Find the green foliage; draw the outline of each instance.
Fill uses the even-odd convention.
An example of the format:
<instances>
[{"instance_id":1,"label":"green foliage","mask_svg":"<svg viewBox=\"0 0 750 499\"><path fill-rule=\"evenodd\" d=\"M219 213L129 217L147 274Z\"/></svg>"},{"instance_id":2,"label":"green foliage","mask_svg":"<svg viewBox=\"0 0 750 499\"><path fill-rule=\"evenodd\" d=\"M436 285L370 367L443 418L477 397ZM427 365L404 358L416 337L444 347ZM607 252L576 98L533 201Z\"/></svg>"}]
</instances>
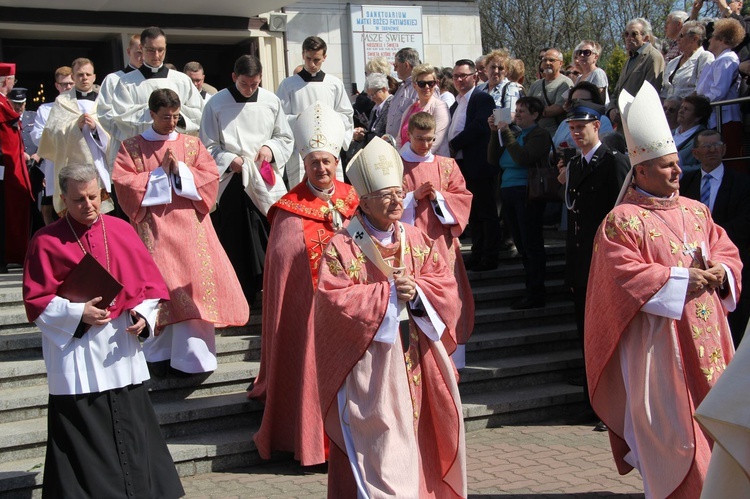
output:
<instances>
[{"instance_id":1,"label":"green foliage","mask_svg":"<svg viewBox=\"0 0 750 499\"><path fill-rule=\"evenodd\" d=\"M623 66L624 66L628 58L627 53L623 49L616 45L607 58L606 65L604 68L609 82L609 94L613 96L615 87Z\"/></svg>"}]
</instances>

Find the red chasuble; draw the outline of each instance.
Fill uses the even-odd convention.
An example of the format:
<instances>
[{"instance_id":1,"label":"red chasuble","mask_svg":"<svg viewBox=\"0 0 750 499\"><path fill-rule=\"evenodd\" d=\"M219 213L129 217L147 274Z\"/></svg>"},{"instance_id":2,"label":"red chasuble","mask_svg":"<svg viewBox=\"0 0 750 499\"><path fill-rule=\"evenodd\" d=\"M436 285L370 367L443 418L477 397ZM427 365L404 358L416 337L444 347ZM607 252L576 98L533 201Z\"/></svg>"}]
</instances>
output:
<instances>
[{"instance_id":1,"label":"red chasuble","mask_svg":"<svg viewBox=\"0 0 750 499\"><path fill-rule=\"evenodd\" d=\"M2 163L5 167L4 179L5 199L5 219L6 235L6 263L23 263L25 256L29 238L30 218L30 203L33 199L28 171L24 157L24 149L21 128L20 117L12 108L5 95L0 94L0 148L2 152Z\"/></svg>"},{"instance_id":2,"label":"red chasuble","mask_svg":"<svg viewBox=\"0 0 750 499\"><path fill-rule=\"evenodd\" d=\"M118 218L101 215L90 228L70 219L75 235L64 218L37 231L30 244L27 260L24 264L24 303L29 321L35 321L54 298L58 288L84 255L76 239L76 234L86 250L106 269L109 261L109 272L124 286L109 309L112 320L148 299L169 299L167 288L155 263L131 226Z\"/></svg>"},{"instance_id":3,"label":"red chasuble","mask_svg":"<svg viewBox=\"0 0 750 499\"><path fill-rule=\"evenodd\" d=\"M419 200L415 212L414 225L423 231L436 242L436 248L455 275L458 285L460 315L456 329L456 336L459 344L466 344L474 328L475 306L471 287L460 250L460 243L458 238L467 225L472 201L472 194L467 190L464 178L454 159L436 156L432 162L413 163L404 160L404 174L403 185L406 192L413 191L429 180L443 196L457 222L455 225L446 226L441 223L434 211L428 199Z\"/></svg>"},{"instance_id":4,"label":"red chasuble","mask_svg":"<svg viewBox=\"0 0 750 499\"><path fill-rule=\"evenodd\" d=\"M269 459L272 451L294 452L294 457L304 466L322 463L326 460L323 425L319 402L313 345L313 295L317 286L321 257L334 232L331 213L328 203L314 195L304 180L272 206L268 213L271 229L266 256L263 290L263 315L260 371L248 396L266 402L261 427L254 437L259 454L264 458ZM354 213L359 201L355 191L350 185L335 181L335 191L330 201L346 223Z\"/></svg>"},{"instance_id":5,"label":"red chasuble","mask_svg":"<svg viewBox=\"0 0 750 499\"><path fill-rule=\"evenodd\" d=\"M378 401L379 406L371 408L372 419L367 419L364 439L372 441L365 451L364 466L372 475L374 482L387 469L389 485L396 489L394 497L412 497L401 490L418 488L420 497L447 498L465 496L466 491L462 411L455 370L448 356L456 348L455 327L458 316L455 279L430 239L421 230L404 223L402 241L387 247L374 243L386 260L399 253L400 244L405 244L403 265L416 282L446 325L440 342L433 342L410 320L409 346L405 354L399 338L394 345L403 364L389 373L403 376L408 385L406 404L411 412L392 414L392 407L404 405L404 401L393 400L392 379L366 379L359 388L365 395L364 405ZM332 238L321 263L320 283L315 298L315 352L320 399L326 433L332 441L329 468L329 497L352 497L356 495L353 474L348 461L339 418L337 393L353 371L361 366L366 355L376 367L388 361L377 354L392 346L373 341L388 307L390 286L386 276L364 255L348 233L342 230ZM399 462L399 456L384 455L377 441L377 433L388 432L391 440L409 430L413 431L418 450L404 446L395 452L408 454L419 452L419 476L406 476L393 470L394 463ZM372 483L367 474L364 481Z\"/></svg>"},{"instance_id":6,"label":"red chasuble","mask_svg":"<svg viewBox=\"0 0 750 499\"><path fill-rule=\"evenodd\" d=\"M626 430L632 434L630 442L638 442L637 454L644 485L656 497L698 497L710 455L709 441L692 418L692 414L724 370L734 351L726 317L727 311L716 290L708 290L695 297L686 298L681 318L677 320L642 312L641 308L667 283L672 267L688 267L700 263L694 249L706 247L710 262L724 264L733 271L737 292L740 287L741 264L737 250L723 229L714 223L706 205L677 195L669 199L647 197L630 188L621 204L613 209L597 230L588 285L585 332L585 355L592 407L609 429L613 453L620 473L625 474L633 468L633 451L626 442Z\"/></svg>"},{"instance_id":7,"label":"red chasuble","mask_svg":"<svg viewBox=\"0 0 750 499\"><path fill-rule=\"evenodd\" d=\"M157 322L159 328L188 320L197 319L213 323L217 326L244 325L248 320L250 311L238 280L225 252L219 241L208 213L215 202L218 190L218 174L216 164L197 137L178 135L176 140L148 141L139 135L123 142L112 175L120 205L129 217L162 273L170 291L170 301L160 305ZM146 207L141 206L147 187L151 171L159 167L168 148L189 167L194 177L195 186L202 200L194 201L173 193L172 203Z\"/></svg>"}]
</instances>

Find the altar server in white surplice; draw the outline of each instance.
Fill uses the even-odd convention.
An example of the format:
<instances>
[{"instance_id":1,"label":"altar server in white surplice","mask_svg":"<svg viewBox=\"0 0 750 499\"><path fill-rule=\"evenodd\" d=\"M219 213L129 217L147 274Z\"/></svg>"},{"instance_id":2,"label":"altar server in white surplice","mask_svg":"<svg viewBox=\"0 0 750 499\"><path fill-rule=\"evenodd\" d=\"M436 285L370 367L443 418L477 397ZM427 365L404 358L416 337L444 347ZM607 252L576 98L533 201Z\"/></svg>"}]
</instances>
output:
<instances>
[{"instance_id":1,"label":"altar server in white surplice","mask_svg":"<svg viewBox=\"0 0 750 499\"><path fill-rule=\"evenodd\" d=\"M318 101L332 108L338 112L344 122L346 133L341 147L348 150L353 134L353 109L347 93L343 83L339 78L324 73L321 68L326 58L327 48L326 42L317 36L310 36L304 40L302 45L304 64L303 69L297 74L284 79L279 86L276 93L280 100L292 128L299 114ZM294 153L287 164L287 172L288 184L290 188L294 186L301 181L304 175L304 168L298 154ZM343 172L340 164L337 171L337 180L343 180Z\"/></svg>"},{"instance_id":2,"label":"altar server in white surplice","mask_svg":"<svg viewBox=\"0 0 750 499\"><path fill-rule=\"evenodd\" d=\"M235 84L217 93L206 103L200 127L200 138L217 164L220 177L218 208L212 215L215 228L242 285L248 302L252 303L254 296L262 287L262 275L268 236L270 230L266 216L268 209L287 192L282 179L285 165L293 152L294 140L280 101L274 94L260 87L262 76L262 65L256 56L243 55L235 63L232 77Z\"/></svg>"},{"instance_id":3,"label":"altar server in white surplice","mask_svg":"<svg viewBox=\"0 0 750 499\"><path fill-rule=\"evenodd\" d=\"M116 138L121 141L150 129L152 122L148 106L149 97L155 89L168 88L177 93L182 104L178 131L194 135L198 132L203 106L203 100L189 77L183 73L168 69L164 64L167 44L165 32L157 27L149 27L142 32L140 37L143 54L143 63L138 70L126 74L121 77L112 95L112 119L117 130Z\"/></svg>"},{"instance_id":4,"label":"altar server in white surplice","mask_svg":"<svg viewBox=\"0 0 750 499\"><path fill-rule=\"evenodd\" d=\"M143 53L141 47L140 34L135 34L131 36L128 48L126 50L128 57L128 64L122 69L107 75L102 82L99 90L99 94L96 111L99 122L110 135L110 148L107 158L108 167L111 172L115 158L119 149L120 143L130 137L121 137L117 128L114 123L113 102L113 95L121 78L125 75L137 70L140 68L143 62Z\"/></svg>"}]
</instances>

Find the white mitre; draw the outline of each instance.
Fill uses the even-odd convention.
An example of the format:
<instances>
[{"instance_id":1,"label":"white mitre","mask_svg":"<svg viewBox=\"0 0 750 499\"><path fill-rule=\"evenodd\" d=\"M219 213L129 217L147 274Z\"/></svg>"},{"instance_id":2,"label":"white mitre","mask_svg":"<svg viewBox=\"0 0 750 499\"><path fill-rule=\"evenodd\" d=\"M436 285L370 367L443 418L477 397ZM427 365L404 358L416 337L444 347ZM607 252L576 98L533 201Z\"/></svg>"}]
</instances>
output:
<instances>
[{"instance_id":1,"label":"white mitre","mask_svg":"<svg viewBox=\"0 0 750 499\"><path fill-rule=\"evenodd\" d=\"M367 146L362 149L350 160L346 171L349 180L357 193L361 197L367 194L387 188L399 187L403 186L403 163L397 150L387 142L378 137L374 137Z\"/></svg>"},{"instance_id":2,"label":"white mitre","mask_svg":"<svg viewBox=\"0 0 750 499\"><path fill-rule=\"evenodd\" d=\"M299 115L294 125L295 146L302 158L313 152L318 151L328 152L338 158L345 135L345 126L339 114L332 108L320 102L316 101Z\"/></svg>"},{"instance_id":3,"label":"white mitre","mask_svg":"<svg viewBox=\"0 0 750 499\"><path fill-rule=\"evenodd\" d=\"M671 153L677 153L675 143L661 104L659 96L655 88L647 81L645 81L635 97L631 95L625 90L621 91L618 99L618 103L622 118L630 163L634 166L648 160L661 157Z\"/></svg>"}]
</instances>

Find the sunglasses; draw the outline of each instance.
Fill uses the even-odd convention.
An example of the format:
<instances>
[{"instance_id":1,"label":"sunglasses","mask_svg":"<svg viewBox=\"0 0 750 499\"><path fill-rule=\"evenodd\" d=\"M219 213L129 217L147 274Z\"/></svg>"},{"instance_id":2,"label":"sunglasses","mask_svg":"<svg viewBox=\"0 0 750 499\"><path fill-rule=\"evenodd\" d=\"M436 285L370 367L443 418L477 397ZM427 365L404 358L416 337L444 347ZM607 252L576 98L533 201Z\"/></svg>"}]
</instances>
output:
<instances>
[{"instance_id":1,"label":"sunglasses","mask_svg":"<svg viewBox=\"0 0 750 499\"><path fill-rule=\"evenodd\" d=\"M430 87L430 88L434 87L437 83L434 79L429 81L419 81L415 82L418 87L423 88Z\"/></svg>"},{"instance_id":2,"label":"sunglasses","mask_svg":"<svg viewBox=\"0 0 750 499\"><path fill-rule=\"evenodd\" d=\"M575 56L578 57L588 57L593 54L593 51L589 49L585 49L583 50L576 50L575 52Z\"/></svg>"}]
</instances>

